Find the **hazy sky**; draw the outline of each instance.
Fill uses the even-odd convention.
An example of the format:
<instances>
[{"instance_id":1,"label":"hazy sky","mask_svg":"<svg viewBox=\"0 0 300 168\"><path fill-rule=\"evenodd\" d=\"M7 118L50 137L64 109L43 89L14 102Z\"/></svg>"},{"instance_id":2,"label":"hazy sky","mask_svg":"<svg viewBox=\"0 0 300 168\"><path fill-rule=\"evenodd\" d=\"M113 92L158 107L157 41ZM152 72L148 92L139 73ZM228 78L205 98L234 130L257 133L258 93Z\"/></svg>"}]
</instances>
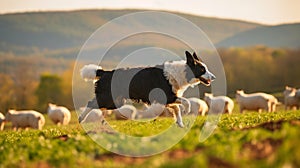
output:
<instances>
[{"instance_id":1,"label":"hazy sky","mask_svg":"<svg viewBox=\"0 0 300 168\"><path fill-rule=\"evenodd\" d=\"M36 11L57 10L94 9L112 8L116 9L129 8L156 9L169 10L195 14L205 16L224 18L230 18L250 21L268 24L291 23L296 22L300 22L300 0L0 0L0 13L22 12L27 11Z\"/></svg>"}]
</instances>

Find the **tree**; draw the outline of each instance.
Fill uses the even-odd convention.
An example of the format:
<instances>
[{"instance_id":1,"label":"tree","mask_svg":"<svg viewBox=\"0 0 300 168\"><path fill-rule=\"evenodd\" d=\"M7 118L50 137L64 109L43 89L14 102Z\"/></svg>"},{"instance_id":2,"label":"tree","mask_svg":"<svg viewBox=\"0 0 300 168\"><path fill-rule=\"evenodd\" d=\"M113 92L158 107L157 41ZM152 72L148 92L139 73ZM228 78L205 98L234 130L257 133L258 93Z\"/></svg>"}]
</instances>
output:
<instances>
[{"instance_id":1,"label":"tree","mask_svg":"<svg viewBox=\"0 0 300 168\"><path fill-rule=\"evenodd\" d=\"M62 83L64 98L64 106L65 106L70 109L74 109L72 94L72 83L73 71L74 63L72 63L68 66L70 67L62 74Z\"/></svg>"},{"instance_id":2,"label":"tree","mask_svg":"<svg viewBox=\"0 0 300 168\"><path fill-rule=\"evenodd\" d=\"M8 109L16 107L15 106L15 92L13 88L14 88L14 83L10 76L5 74L0 74L0 109L1 112L6 112Z\"/></svg>"},{"instance_id":3,"label":"tree","mask_svg":"<svg viewBox=\"0 0 300 168\"><path fill-rule=\"evenodd\" d=\"M14 83L14 87L10 88L14 90L14 92L16 108L21 109L29 109L34 108L36 104L36 100L34 95L34 91L36 90L37 83L36 79L37 75L38 72L34 70L34 62L31 60L23 60L23 62L18 62L14 67L12 70L10 70L8 74L10 75Z\"/></svg>"},{"instance_id":4,"label":"tree","mask_svg":"<svg viewBox=\"0 0 300 168\"><path fill-rule=\"evenodd\" d=\"M36 91L36 95L38 99L38 106L39 110L43 111L47 111L46 110L48 103L54 103L61 104L61 102L63 102L64 97L62 84L63 86L62 80L59 76L50 74L42 74L40 78L40 82L38 86Z\"/></svg>"}]
</instances>

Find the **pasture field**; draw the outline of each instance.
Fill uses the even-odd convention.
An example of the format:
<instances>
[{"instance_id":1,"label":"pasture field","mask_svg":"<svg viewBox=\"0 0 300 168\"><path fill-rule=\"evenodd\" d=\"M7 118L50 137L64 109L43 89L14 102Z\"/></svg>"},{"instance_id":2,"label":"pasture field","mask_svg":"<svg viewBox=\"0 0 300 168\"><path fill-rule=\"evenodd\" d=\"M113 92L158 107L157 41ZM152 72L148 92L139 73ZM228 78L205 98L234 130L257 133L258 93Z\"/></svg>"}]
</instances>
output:
<instances>
[{"instance_id":1,"label":"pasture field","mask_svg":"<svg viewBox=\"0 0 300 168\"><path fill-rule=\"evenodd\" d=\"M294 111L286 111L280 110L274 113L267 113L247 112L243 114L239 114L236 108L234 114L230 115L225 114L222 116L217 128L211 136L204 142L200 143L198 138L206 117L198 116L193 127L181 141L169 150L160 154L148 157L136 158L125 157L117 155L105 150L98 145L90 138L77 121L77 114L72 111L72 119L70 125L58 127L52 124L46 114L46 124L42 131L30 129L26 131L22 130L15 132L11 131L11 125L7 124L4 131L0 132L0 167L145 167L240 167L300 167L300 110ZM173 123L172 118L160 118L152 122L137 125L131 121L112 121L109 123L119 130L134 135L141 136L150 134L168 126Z\"/></svg>"}]
</instances>

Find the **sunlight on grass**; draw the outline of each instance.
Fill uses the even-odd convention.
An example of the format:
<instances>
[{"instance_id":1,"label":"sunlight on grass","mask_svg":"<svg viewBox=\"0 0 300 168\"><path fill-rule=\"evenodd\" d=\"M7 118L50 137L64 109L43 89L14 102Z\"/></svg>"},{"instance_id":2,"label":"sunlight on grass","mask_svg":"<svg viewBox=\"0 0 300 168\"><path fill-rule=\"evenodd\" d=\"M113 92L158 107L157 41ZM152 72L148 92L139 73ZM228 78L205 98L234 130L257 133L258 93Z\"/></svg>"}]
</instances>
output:
<instances>
[{"instance_id":1,"label":"sunlight on grass","mask_svg":"<svg viewBox=\"0 0 300 168\"><path fill-rule=\"evenodd\" d=\"M247 112L243 114L223 115L214 133L203 143L199 142L198 137L206 117L198 116L192 128L182 140L171 149L158 155L140 159L128 158L114 155L100 147L86 134L81 125L77 123L77 118L75 114L72 118L71 124L66 126L56 126L48 120L46 115L47 123L43 130L12 131L9 124L0 134L0 162L2 167L38 167L38 165L61 167L113 167L117 166L142 167L149 167L149 165L156 167L197 167L202 166L207 167L219 165L223 165L239 167L253 167L251 166L268 167L299 166L300 150L298 143L300 132L300 111L279 111L275 113L267 113ZM154 121L146 122L122 121L109 121L111 126L118 131L124 133L135 136L148 136L155 135L169 128L174 122L172 118L159 118ZM127 148L134 150L134 145Z\"/></svg>"}]
</instances>

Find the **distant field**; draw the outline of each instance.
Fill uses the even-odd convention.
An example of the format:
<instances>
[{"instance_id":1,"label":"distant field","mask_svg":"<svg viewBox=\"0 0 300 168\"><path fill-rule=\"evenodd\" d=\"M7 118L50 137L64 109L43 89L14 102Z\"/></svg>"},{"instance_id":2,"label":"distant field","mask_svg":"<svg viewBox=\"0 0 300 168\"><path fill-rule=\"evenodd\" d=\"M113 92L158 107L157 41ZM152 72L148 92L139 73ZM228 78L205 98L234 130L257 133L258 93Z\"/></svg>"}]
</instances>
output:
<instances>
[{"instance_id":1,"label":"distant field","mask_svg":"<svg viewBox=\"0 0 300 168\"><path fill-rule=\"evenodd\" d=\"M72 111L72 120L70 125L58 127L52 124L46 115L46 125L42 131L34 130L12 132L9 123L5 130L0 133L0 167L300 167L300 149L299 145L300 125L300 110L296 111L280 111L273 113L267 113L247 112L243 114L236 113L236 109L234 115L223 115L214 133L203 144L198 141L200 130L204 123L205 117L199 116L191 130L179 143L169 150L163 153L154 156L142 158L132 158L120 156L107 151L99 146L86 134L78 123L76 114ZM173 122L171 118L162 118L150 123L137 125L130 121L112 121L111 123L115 128L128 133L141 136L150 134L147 130L157 131L163 127L166 127Z\"/></svg>"}]
</instances>

